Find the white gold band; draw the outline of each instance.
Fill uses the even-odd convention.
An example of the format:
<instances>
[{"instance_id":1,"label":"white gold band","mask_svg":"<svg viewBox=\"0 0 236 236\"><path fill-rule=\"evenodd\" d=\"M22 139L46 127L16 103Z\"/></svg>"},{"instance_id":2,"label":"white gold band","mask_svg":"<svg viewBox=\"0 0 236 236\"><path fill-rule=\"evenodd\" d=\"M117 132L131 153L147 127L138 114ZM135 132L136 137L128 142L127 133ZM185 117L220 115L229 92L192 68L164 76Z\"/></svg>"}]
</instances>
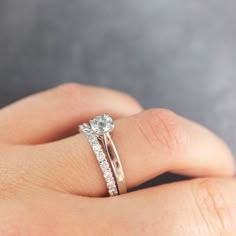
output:
<instances>
[{"instance_id":1,"label":"white gold band","mask_svg":"<svg viewBox=\"0 0 236 236\"><path fill-rule=\"evenodd\" d=\"M107 154L108 157L111 164L112 169L115 176L115 178L118 189L119 194L122 194L127 193L127 189L125 177L123 169L119 156L118 152L112 139L110 133L106 133L102 138L102 141L106 150Z\"/></svg>"}]
</instances>

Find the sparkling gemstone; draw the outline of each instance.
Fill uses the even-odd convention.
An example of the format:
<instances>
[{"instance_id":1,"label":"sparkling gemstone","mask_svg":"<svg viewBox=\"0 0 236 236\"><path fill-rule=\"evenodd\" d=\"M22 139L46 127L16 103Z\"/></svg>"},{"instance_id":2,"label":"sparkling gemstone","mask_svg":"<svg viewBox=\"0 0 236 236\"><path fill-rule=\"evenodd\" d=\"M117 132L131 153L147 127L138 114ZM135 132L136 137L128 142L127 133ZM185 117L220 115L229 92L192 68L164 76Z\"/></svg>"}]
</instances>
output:
<instances>
[{"instance_id":1,"label":"sparkling gemstone","mask_svg":"<svg viewBox=\"0 0 236 236\"><path fill-rule=\"evenodd\" d=\"M86 127L83 125L85 124L79 126L80 133L81 132L83 132L84 131Z\"/></svg>"},{"instance_id":2,"label":"sparkling gemstone","mask_svg":"<svg viewBox=\"0 0 236 236\"><path fill-rule=\"evenodd\" d=\"M99 152L97 158L97 159L101 162L105 160L105 154L103 152Z\"/></svg>"},{"instance_id":3,"label":"sparkling gemstone","mask_svg":"<svg viewBox=\"0 0 236 236\"><path fill-rule=\"evenodd\" d=\"M93 149L95 152L99 152L101 148L102 147L98 144L94 144L96 145L93 145Z\"/></svg>"},{"instance_id":4,"label":"sparkling gemstone","mask_svg":"<svg viewBox=\"0 0 236 236\"><path fill-rule=\"evenodd\" d=\"M82 131L86 133L88 135L92 134L93 132L89 125L85 123L81 125L80 125L79 129L80 127L80 131Z\"/></svg>"},{"instance_id":5,"label":"sparkling gemstone","mask_svg":"<svg viewBox=\"0 0 236 236\"><path fill-rule=\"evenodd\" d=\"M109 164L105 161L103 161L100 165L100 166L104 173L108 168L109 170Z\"/></svg>"},{"instance_id":6,"label":"sparkling gemstone","mask_svg":"<svg viewBox=\"0 0 236 236\"><path fill-rule=\"evenodd\" d=\"M117 188L116 189L116 185L113 185L111 189L115 192Z\"/></svg>"},{"instance_id":7,"label":"sparkling gemstone","mask_svg":"<svg viewBox=\"0 0 236 236\"><path fill-rule=\"evenodd\" d=\"M113 191L114 195L117 195L118 193L118 192L115 188Z\"/></svg>"},{"instance_id":8,"label":"sparkling gemstone","mask_svg":"<svg viewBox=\"0 0 236 236\"><path fill-rule=\"evenodd\" d=\"M90 135L89 137L88 135L89 141L92 145L96 145L99 144L97 139L94 135Z\"/></svg>"},{"instance_id":9,"label":"sparkling gemstone","mask_svg":"<svg viewBox=\"0 0 236 236\"><path fill-rule=\"evenodd\" d=\"M105 179L107 183L108 188L113 188L115 186L115 182L114 178L110 177L112 178L105 178Z\"/></svg>"},{"instance_id":10,"label":"sparkling gemstone","mask_svg":"<svg viewBox=\"0 0 236 236\"><path fill-rule=\"evenodd\" d=\"M112 177L112 173L110 171L106 171L104 174L104 177L108 180L110 180Z\"/></svg>"},{"instance_id":11,"label":"sparkling gemstone","mask_svg":"<svg viewBox=\"0 0 236 236\"><path fill-rule=\"evenodd\" d=\"M109 188L113 188L114 185L115 187L115 182L112 180L110 180L107 184L107 185Z\"/></svg>"},{"instance_id":12,"label":"sparkling gemstone","mask_svg":"<svg viewBox=\"0 0 236 236\"><path fill-rule=\"evenodd\" d=\"M114 127L114 124L112 119L109 115L103 114L105 115L98 116L94 119L90 121L91 126L94 132L99 135L103 135L104 134L112 131Z\"/></svg>"}]
</instances>

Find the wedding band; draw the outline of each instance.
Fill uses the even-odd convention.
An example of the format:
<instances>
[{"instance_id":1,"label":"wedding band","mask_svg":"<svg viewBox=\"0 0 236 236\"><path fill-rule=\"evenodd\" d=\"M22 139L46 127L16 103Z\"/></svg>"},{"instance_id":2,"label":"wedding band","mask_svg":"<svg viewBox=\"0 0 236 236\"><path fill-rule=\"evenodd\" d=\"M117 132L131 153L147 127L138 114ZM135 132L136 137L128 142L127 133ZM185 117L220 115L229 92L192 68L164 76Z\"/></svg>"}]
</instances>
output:
<instances>
[{"instance_id":1,"label":"wedding band","mask_svg":"<svg viewBox=\"0 0 236 236\"><path fill-rule=\"evenodd\" d=\"M118 195L118 191L114 177L108 161L107 162L106 156L101 146L97 137L94 133L89 124L83 123L85 124L80 125L79 127L79 131L84 133L86 136L94 152L98 162L101 170L105 179L109 195L111 196L115 196Z\"/></svg>"},{"instance_id":2,"label":"wedding band","mask_svg":"<svg viewBox=\"0 0 236 236\"><path fill-rule=\"evenodd\" d=\"M119 156L118 152L114 143L111 137L112 132L114 129L114 123L112 119L109 115L105 114L104 115L98 116L92 120L90 122L91 127L94 132L103 145L107 155L113 171L118 189L118 194L123 194L127 192L127 188L123 169Z\"/></svg>"}]
</instances>

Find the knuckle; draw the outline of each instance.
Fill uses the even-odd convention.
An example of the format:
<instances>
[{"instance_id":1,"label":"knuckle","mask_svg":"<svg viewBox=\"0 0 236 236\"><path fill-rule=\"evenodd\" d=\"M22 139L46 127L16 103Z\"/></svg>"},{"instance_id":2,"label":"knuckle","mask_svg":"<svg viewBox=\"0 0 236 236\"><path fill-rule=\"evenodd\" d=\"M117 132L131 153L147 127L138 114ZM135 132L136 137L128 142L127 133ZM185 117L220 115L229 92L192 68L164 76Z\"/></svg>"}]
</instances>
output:
<instances>
[{"instance_id":1,"label":"knuckle","mask_svg":"<svg viewBox=\"0 0 236 236\"><path fill-rule=\"evenodd\" d=\"M203 222L208 228L209 232L216 233L229 232L231 225L236 224L231 216L232 214L230 213L232 205L230 198L225 188L223 180L215 179L199 179L201 180L196 180L196 184L193 188L193 194L196 204L198 213L199 213L201 218Z\"/></svg>"},{"instance_id":2,"label":"knuckle","mask_svg":"<svg viewBox=\"0 0 236 236\"><path fill-rule=\"evenodd\" d=\"M137 121L138 127L141 132L143 137L149 145L153 148L157 148L158 145L162 145L160 146L167 151L169 155L175 154L183 146L184 140L185 135L183 127L177 115L173 112L169 110L163 109L152 109L145 112L144 113L142 118Z\"/></svg>"}]
</instances>

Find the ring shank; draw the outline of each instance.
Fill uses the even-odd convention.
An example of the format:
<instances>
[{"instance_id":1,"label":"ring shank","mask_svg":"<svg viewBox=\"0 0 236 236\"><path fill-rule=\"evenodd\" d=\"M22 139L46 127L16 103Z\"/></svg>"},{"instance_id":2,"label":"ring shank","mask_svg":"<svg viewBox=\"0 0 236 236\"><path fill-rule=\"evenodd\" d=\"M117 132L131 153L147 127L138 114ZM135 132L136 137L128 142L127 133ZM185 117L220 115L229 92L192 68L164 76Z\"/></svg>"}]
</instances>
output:
<instances>
[{"instance_id":1,"label":"ring shank","mask_svg":"<svg viewBox=\"0 0 236 236\"><path fill-rule=\"evenodd\" d=\"M107 155L110 161L111 166L114 173L118 188L119 194L122 194L127 193L127 187L125 179L125 177L122 165L120 160L119 155L116 148L114 143L111 137L110 133L107 133L103 135L103 139L105 150L106 148Z\"/></svg>"}]
</instances>

